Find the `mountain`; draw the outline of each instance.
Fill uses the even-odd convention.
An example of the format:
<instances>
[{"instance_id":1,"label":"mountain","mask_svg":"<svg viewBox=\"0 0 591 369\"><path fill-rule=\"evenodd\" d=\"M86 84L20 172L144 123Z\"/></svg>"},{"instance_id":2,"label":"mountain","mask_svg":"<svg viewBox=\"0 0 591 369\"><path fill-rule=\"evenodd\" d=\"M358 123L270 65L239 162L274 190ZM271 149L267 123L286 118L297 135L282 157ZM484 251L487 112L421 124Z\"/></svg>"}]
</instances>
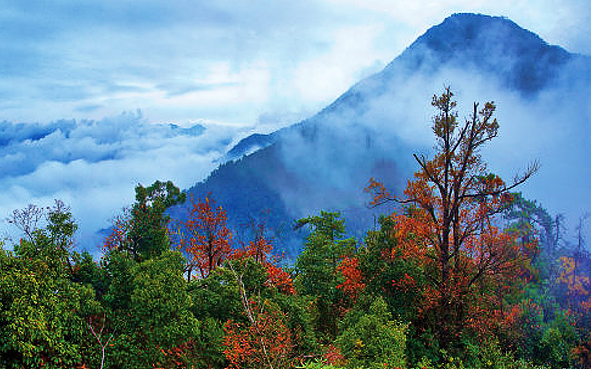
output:
<instances>
[{"instance_id":1,"label":"mountain","mask_svg":"<svg viewBox=\"0 0 591 369\"><path fill-rule=\"evenodd\" d=\"M249 136L243 139L231 149L228 152L226 156L226 160L234 160L268 146L275 142L276 139L279 134L279 131L268 134L262 134L256 133Z\"/></svg>"},{"instance_id":2,"label":"mountain","mask_svg":"<svg viewBox=\"0 0 591 369\"><path fill-rule=\"evenodd\" d=\"M542 172L534 181L528 195L553 206L553 210L574 213L591 203L588 184L591 173L582 159L588 155L591 61L589 57L572 54L557 46L549 45L538 36L505 18L474 14L454 14L426 32L380 72L357 83L327 107L308 119L268 135L257 134L245 138L229 151L227 162L211 173L209 177L188 190L190 195L201 198L209 192L227 211L231 224L240 234L251 219L261 217L261 211L266 209L266 224L277 232L277 246L293 257L302 245L291 227L293 220L325 210L341 210L351 233L359 237L374 224L378 214L391 212L392 208L367 209L369 197L363 190L371 176L380 179L395 193L399 193L416 168L412 158L414 152L430 153L433 140L430 129L432 109L429 104L433 95L441 93L444 85L451 85L459 100L460 115L470 112L472 101L498 101L501 135L486 154L495 170L508 179L518 169L534 159L542 161ZM173 210L174 216L183 216L186 211L181 207Z\"/></svg>"}]
</instances>

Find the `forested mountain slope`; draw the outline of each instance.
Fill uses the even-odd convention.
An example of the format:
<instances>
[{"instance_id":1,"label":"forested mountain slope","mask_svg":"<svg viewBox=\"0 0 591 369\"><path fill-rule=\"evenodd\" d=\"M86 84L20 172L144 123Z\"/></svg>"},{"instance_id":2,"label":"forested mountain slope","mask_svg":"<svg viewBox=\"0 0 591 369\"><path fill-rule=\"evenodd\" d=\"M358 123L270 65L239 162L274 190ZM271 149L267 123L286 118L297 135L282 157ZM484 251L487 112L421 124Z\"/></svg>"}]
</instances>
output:
<instances>
[{"instance_id":1,"label":"forested mountain slope","mask_svg":"<svg viewBox=\"0 0 591 369\"><path fill-rule=\"evenodd\" d=\"M492 169L508 177L519 168L513 159L516 155L523 164L535 159L541 160L542 169L526 194L550 205L551 210L576 214L578 205L591 203L588 192L582 190L591 173L581 160L588 151L585 137L589 139L589 82L591 78L591 63L588 57L572 54L557 46L549 45L535 34L520 27L506 18L472 14L454 14L426 32L380 72L361 81L313 117L268 135L257 134L244 139L228 153L228 160L206 179L187 191L197 198L210 193L227 209L231 223L236 228L267 210L267 226L279 231L279 247L293 254L297 253L297 243L291 248L289 240L294 237L291 227L293 220L325 209L343 211L350 232L370 228L377 214L390 211L384 208L373 210L366 207L368 199L363 190L370 177L379 178L395 191L401 190L416 167L411 155L415 152L427 152L431 149L430 130L432 110L428 103L432 94L439 93L444 85L450 85L463 107L470 107L472 101L497 101L501 129L498 142L490 148ZM566 181L573 191L562 195L554 188L564 188ZM175 216L183 216L184 209L174 209Z\"/></svg>"}]
</instances>

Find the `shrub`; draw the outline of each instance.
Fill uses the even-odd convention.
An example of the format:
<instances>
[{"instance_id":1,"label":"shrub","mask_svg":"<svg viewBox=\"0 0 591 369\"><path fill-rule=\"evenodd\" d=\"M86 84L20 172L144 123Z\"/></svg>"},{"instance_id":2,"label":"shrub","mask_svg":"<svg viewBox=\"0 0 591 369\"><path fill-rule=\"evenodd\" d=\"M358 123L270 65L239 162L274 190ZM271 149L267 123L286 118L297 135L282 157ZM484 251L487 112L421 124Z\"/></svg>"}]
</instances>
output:
<instances>
[{"instance_id":1,"label":"shrub","mask_svg":"<svg viewBox=\"0 0 591 369\"><path fill-rule=\"evenodd\" d=\"M382 298L378 297L370 306L368 313L362 313L354 310L350 312L343 331L336 341L347 361L347 368L388 368L405 367L406 363L405 351L406 347L406 335L407 325L393 321L386 304Z\"/></svg>"}]
</instances>

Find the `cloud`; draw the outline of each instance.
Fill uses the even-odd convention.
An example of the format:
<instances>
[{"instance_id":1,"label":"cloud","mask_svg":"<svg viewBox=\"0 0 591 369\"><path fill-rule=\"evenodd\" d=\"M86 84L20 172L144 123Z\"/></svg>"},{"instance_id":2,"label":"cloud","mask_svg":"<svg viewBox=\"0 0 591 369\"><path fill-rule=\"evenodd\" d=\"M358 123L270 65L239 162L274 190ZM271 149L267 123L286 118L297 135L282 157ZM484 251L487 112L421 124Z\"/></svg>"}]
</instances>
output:
<instances>
[{"instance_id":1,"label":"cloud","mask_svg":"<svg viewBox=\"0 0 591 369\"><path fill-rule=\"evenodd\" d=\"M169 120L180 122L201 117L239 125L255 123L262 113L284 109L290 111L315 111L338 96L368 68L386 64L395 55L394 51L377 53L372 40L382 34L381 25L374 26L368 18L360 20L362 13L319 0L293 1L221 1L200 3L180 1L100 2L82 0L73 5L68 2L0 2L3 7L2 21L6 31L0 36L0 51L3 56L0 71L3 78L0 95L9 97L0 102L0 111L5 119L44 122L63 118L98 119L126 110L140 108L154 121Z\"/></svg>"},{"instance_id":2,"label":"cloud","mask_svg":"<svg viewBox=\"0 0 591 369\"><path fill-rule=\"evenodd\" d=\"M591 11L585 0L567 0L558 6L550 1L483 1L452 0L433 2L367 0L313 0L291 1L277 0L194 2L184 0L171 2L162 0L120 1L39 1L16 2L1 0L3 30L0 39L2 85L0 89L0 112L5 120L46 122L63 118L98 119L132 109L141 109L154 121L182 122L190 119L205 118L237 125L254 124L260 115L280 111L316 111L327 105L356 81L386 64L404 50L417 36L453 12L473 11L508 16L551 42L560 44L572 51L591 52L586 30Z\"/></svg>"},{"instance_id":3,"label":"cloud","mask_svg":"<svg viewBox=\"0 0 591 369\"><path fill-rule=\"evenodd\" d=\"M179 187L186 188L203 179L216 167L230 145L247 133L231 127L196 121L193 126L185 128L170 124L151 124L138 112L104 118L98 121L86 120L81 121L65 120L45 124L1 123L2 141L0 145L0 169L4 175L0 178L0 186L4 189L0 197L0 217L7 217L12 210L22 208L31 202L46 207L56 198L61 199L71 206L74 215L80 225L79 243L82 248L94 248L94 232L109 225L110 219L118 213L122 207L130 205L134 198L134 187L139 183L147 185L158 179L171 180ZM6 232L12 231L6 226Z\"/></svg>"},{"instance_id":4,"label":"cloud","mask_svg":"<svg viewBox=\"0 0 591 369\"><path fill-rule=\"evenodd\" d=\"M141 108L153 119L165 119L158 109L150 110L155 105L168 112L164 100L175 100L185 111L184 119L199 117L218 119L236 99L242 104L227 121L242 123L248 118L252 124L260 112L251 113L242 119L237 118L249 110L246 105L260 105L269 99L269 94L258 85L271 82L264 76L261 82L249 76L254 72L256 76L280 73L287 58L297 62L321 50L329 40L322 37L325 27L335 24L338 17L315 1L290 2L286 1L222 1L211 3L149 1L135 2L104 1L99 3L83 0L74 5L68 2L30 2L26 3L2 2L3 12L1 16L4 31L0 38L0 51L3 56L0 72L5 82L0 92L11 97L12 103L3 110L4 116L13 119L48 121L66 116L96 118L126 109ZM107 101L118 103L108 111L104 110ZM99 106L103 109L83 110L84 106ZM59 109L45 109L58 102ZM132 91L119 90L121 86L136 89ZM210 100L219 101L212 110ZM261 60L271 62L261 68ZM227 66L221 71L216 67L221 64ZM192 92L190 100L185 95ZM248 93L239 98L244 90Z\"/></svg>"}]
</instances>

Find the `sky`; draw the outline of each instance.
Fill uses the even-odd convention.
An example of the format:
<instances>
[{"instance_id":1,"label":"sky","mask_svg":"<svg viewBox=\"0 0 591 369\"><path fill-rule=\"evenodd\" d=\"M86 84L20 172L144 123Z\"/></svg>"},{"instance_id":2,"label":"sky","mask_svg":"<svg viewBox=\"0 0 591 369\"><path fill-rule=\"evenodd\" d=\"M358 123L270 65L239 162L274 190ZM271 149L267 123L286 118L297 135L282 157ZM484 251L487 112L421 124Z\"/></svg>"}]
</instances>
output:
<instances>
[{"instance_id":1,"label":"sky","mask_svg":"<svg viewBox=\"0 0 591 369\"><path fill-rule=\"evenodd\" d=\"M202 179L218 165L225 151L241 138L255 131L265 133L310 117L361 79L379 71L429 28L455 12L473 12L504 16L571 52L591 55L591 41L588 37L591 9L587 0L495 0L396 1L378 0L224 0L220 1L150 0L137 1L91 0L0 0L0 145L0 220L31 202L47 207L55 197L70 204L85 237L109 225L109 220L133 200L133 187L138 183L148 184L157 179L172 180L183 189Z\"/></svg>"},{"instance_id":2,"label":"sky","mask_svg":"<svg viewBox=\"0 0 591 369\"><path fill-rule=\"evenodd\" d=\"M530 29L552 44L557 44L572 52L591 54L591 42L588 37L591 9L586 0L448 0L442 1L390 0L232 0L214 1L154 0L144 1L44 0L12 1L1 1L0 64L0 119L22 122L47 122L59 119L98 119L140 109L150 122L173 122L185 126L198 119L206 119L228 125L257 125L260 130L271 130L309 116L328 104L360 79L378 71L398 55L418 36L454 12L477 12L508 17L524 28Z\"/></svg>"}]
</instances>

